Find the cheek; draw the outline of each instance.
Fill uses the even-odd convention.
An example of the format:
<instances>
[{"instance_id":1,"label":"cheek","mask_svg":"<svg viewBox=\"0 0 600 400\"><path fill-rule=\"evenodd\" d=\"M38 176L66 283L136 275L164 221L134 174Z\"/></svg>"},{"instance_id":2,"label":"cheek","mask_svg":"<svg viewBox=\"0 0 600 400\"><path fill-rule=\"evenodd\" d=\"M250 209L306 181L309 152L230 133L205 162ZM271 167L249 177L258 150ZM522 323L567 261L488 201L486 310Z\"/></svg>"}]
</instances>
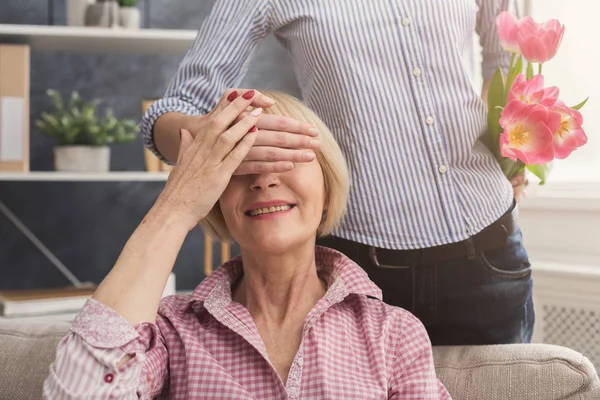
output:
<instances>
[{"instance_id":1,"label":"cheek","mask_svg":"<svg viewBox=\"0 0 600 400\"><path fill-rule=\"evenodd\" d=\"M219 199L218 203L220 207L223 216L226 222L232 221L236 217L236 213L240 197L240 188L236 187L239 185L237 185L232 182L227 187Z\"/></svg>"}]
</instances>

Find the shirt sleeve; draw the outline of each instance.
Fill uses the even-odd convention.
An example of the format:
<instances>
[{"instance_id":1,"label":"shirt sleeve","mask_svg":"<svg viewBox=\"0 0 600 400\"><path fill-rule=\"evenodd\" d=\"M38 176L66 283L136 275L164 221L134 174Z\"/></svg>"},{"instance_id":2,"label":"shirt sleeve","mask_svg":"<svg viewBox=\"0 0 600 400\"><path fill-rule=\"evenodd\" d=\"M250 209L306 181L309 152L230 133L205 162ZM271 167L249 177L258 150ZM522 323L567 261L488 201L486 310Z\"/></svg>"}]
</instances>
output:
<instances>
[{"instance_id":1,"label":"shirt sleeve","mask_svg":"<svg viewBox=\"0 0 600 400\"><path fill-rule=\"evenodd\" d=\"M131 399L151 399L161 394L166 387L168 376L168 356L164 340L156 324L144 323L135 328L115 311L90 298L72 323L71 332L58 343L55 359L43 386L43 399L104 399L108 398ZM134 357L124 365L118 368L119 362L127 354Z\"/></svg>"},{"instance_id":2,"label":"shirt sleeve","mask_svg":"<svg viewBox=\"0 0 600 400\"><path fill-rule=\"evenodd\" d=\"M431 342L423 324L413 315L403 310L400 326L392 336L391 367L389 399L449 400L451 398L447 390L437 377L434 366Z\"/></svg>"},{"instance_id":3,"label":"shirt sleeve","mask_svg":"<svg viewBox=\"0 0 600 400\"><path fill-rule=\"evenodd\" d=\"M153 140L153 128L156 121L163 114L169 112L177 112L189 115L203 115L212 110L226 89L238 86L248 70L250 60L258 45L270 32L268 19L271 7L270 0L247 1L233 0L216 0L211 11L202 24L192 45L180 64L176 74L169 84L163 98L154 103L142 117L141 130L145 145L164 162L168 162L155 148Z\"/></svg>"},{"instance_id":4,"label":"shirt sleeve","mask_svg":"<svg viewBox=\"0 0 600 400\"><path fill-rule=\"evenodd\" d=\"M502 48L497 32L496 19L499 14L504 11L509 11L514 12L516 8L515 0L478 0L479 9L477 16L476 30L480 40L480 44L482 48L482 74L484 79L488 79L492 77L498 66L505 72L507 71L510 63L511 54Z\"/></svg>"}]
</instances>

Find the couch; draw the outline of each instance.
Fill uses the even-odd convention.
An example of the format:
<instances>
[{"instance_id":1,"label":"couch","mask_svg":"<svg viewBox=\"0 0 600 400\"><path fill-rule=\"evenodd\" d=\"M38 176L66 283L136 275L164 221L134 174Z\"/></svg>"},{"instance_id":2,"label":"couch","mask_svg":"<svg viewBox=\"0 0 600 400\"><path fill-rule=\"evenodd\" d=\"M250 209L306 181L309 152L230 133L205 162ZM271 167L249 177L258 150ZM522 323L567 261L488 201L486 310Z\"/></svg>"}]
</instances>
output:
<instances>
[{"instance_id":1,"label":"couch","mask_svg":"<svg viewBox=\"0 0 600 400\"><path fill-rule=\"evenodd\" d=\"M600 400L600 380L591 362L580 353L563 347L543 344L516 345L441 347L434 347L435 363L439 378L446 385L454 400ZM68 331L69 323L59 321L37 321L0 318L0 400L23 400L40 399L42 384L48 372L48 368L53 359L57 343Z\"/></svg>"}]
</instances>

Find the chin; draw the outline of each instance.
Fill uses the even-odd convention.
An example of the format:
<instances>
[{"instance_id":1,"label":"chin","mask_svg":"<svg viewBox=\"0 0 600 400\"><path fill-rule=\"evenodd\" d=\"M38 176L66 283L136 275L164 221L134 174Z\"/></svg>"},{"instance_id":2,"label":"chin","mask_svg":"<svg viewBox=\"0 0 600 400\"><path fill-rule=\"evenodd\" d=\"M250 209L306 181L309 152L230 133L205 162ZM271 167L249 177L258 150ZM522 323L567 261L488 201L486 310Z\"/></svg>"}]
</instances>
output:
<instances>
[{"instance_id":1,"label":"chin","mask_svg":"<svg viewBox=\"0 0 600 400\"><path fill-rule=\"evenodd\" d=\"M256 233L252 238L239 244L250 252L264 254L280 254L288 252L298 247L311 243L314 245L315 240L315 236L299 235L289 230L286 232L270 232L262 234Z\"/></svg>"}]
</instances>

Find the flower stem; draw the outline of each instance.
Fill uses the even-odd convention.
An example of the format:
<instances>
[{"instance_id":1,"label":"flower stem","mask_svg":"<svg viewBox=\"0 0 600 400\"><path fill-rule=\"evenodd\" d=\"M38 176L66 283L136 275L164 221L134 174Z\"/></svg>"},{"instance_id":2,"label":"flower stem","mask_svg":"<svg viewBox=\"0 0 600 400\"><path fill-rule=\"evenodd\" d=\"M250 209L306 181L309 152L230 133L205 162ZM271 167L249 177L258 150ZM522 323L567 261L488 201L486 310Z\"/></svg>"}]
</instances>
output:
<instances>
[{"instance_id":1,"label":"flower stem","mask_svg":"<svg viewBox=\"0 0 600 400\"><path fill-rule=\"evenodd\" d=\"M542 63L539 63L538 68L538 74L541 75L542 73Z\"/></svg>"},{"instance_id":2,"label":"flower stem","mask_svg":"<svg viewBox=\"0 0 600 400\"><path fill-rule=\"evenodd\" d=\"M516 57L516 53L512 53L510 62L509 71L510 74L510 71L512 71L514 63L515 57Z\"/></svg>"}]
</instances>

